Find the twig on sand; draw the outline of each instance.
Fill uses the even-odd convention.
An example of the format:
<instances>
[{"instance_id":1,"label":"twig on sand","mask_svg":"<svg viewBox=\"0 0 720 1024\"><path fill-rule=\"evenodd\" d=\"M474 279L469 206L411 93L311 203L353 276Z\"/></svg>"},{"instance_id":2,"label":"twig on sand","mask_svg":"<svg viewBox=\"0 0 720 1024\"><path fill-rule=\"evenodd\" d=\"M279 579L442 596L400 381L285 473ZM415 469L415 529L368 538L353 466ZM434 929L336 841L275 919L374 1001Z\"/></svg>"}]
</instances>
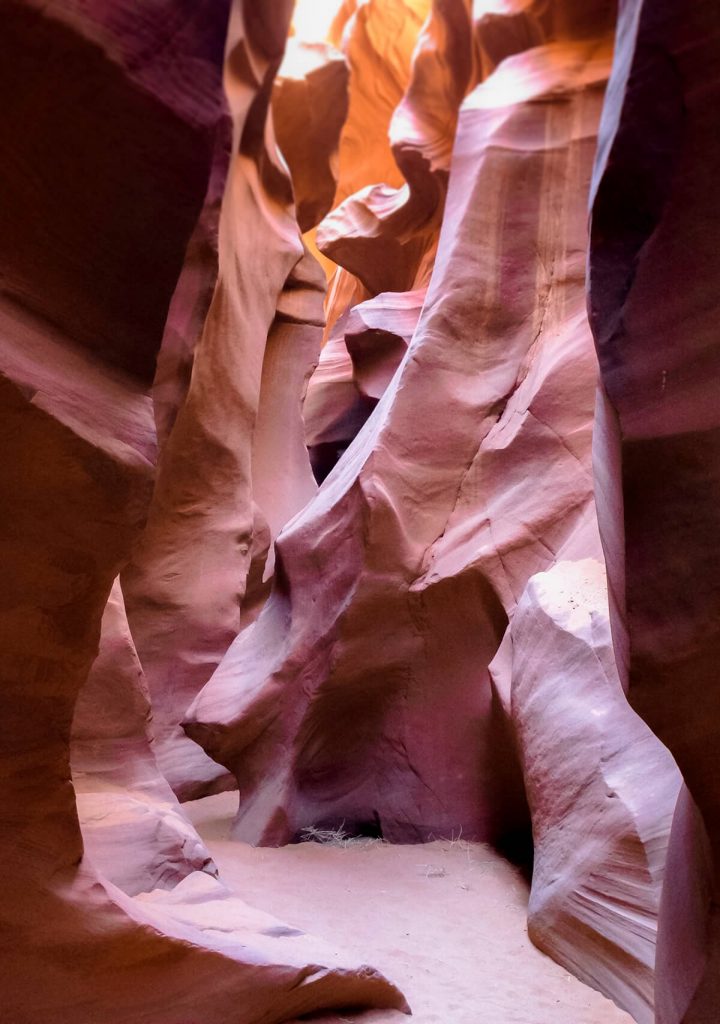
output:
<instances>
[{"instance_id":1,"label":"twig on sand","mask_svg":"<svg viewBox=\"0 0 720 1024\"><path fill-rule=\"evenodd\" d=\"M321 828L312 825L304 827L299 834L300 842L313 842L324 845L343 848L351 846L357 846L363 849L384 842L380 837L356 836L351 834L345 830L345 821L341 825L335 828Z\"/></svg>"}]
</instances>

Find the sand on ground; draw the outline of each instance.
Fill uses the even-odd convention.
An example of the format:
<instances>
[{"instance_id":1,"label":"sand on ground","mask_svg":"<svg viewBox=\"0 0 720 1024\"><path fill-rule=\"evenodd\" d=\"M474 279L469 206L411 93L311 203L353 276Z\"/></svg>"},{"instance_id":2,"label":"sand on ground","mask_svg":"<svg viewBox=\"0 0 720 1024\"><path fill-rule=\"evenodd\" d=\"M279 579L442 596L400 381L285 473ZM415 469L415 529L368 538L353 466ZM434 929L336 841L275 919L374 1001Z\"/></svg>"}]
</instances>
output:
<instances>
[{"instance_id":1,"label":"sand on ground","mask_svg":"<svg viewBox=\"0 0 720 1024\"><path fill-rule=\"evenodd\" d=\"M371 840L359 840L333 845L306 842L277 849L255 848L228 838L237 803L237 793L224 793L183 805L217 863L222 880L248 903L357 956L377 968L402 989L412 1009L413 1017L386 1011L332 1014L312 1018L324 1024L491 1024L632 1024L633 1018L536 949L528 939L526 921L528 886L519 872L492 849L480 844L444 840L423 845L397 846Z\"/></svg>"}]
</instances>

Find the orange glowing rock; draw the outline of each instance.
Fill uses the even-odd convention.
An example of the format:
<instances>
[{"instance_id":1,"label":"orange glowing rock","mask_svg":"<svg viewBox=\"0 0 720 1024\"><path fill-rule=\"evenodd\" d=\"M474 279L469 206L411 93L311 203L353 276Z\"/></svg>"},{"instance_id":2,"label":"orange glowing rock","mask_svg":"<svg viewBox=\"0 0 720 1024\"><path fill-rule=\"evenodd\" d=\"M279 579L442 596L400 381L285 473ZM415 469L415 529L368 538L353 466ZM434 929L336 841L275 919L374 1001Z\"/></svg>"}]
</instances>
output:
<instances>
[{"instance_id":1,"label":"orange glowing rock","mask_svg":"<svg viewBox=\"0 0 720 1024\"><path fill-rule=\"evenodd\" d=\"M631 1013L638 1024L716 1024L720 954L712 901L720 883L716 665L720 655L719 512L717 107L720 12L707 0L622 3L613 66L613 0L197 0L154 0L139 19L129 0L6 0L0 42L2 188L0 246L0 547L4 559L0 625L2 815L2 1015L12 1024L273 1024L351 1006L407 1011L401 992L377 971L250 907L227 889L179 801L238 786L234 839L277 845L322 828L410 843L459 835L533 858L527 931L538 947Z\"/></svg>"},{"instance_id":2,"label":"orange glowing rock","mask_svg":"<svg viewBox=\"0 0 720 1024\"><path fill-rule=\"evenodd\" d=\"M336 171L338 146L348 107L348 67L342 54L329 45L301 43L291 39L274 86L272 106L274 127L281 150L288 163L293 185L298 223L302 232L306 232L317 225L332 207L337 185Z\"/></svg>"}]
</instances>

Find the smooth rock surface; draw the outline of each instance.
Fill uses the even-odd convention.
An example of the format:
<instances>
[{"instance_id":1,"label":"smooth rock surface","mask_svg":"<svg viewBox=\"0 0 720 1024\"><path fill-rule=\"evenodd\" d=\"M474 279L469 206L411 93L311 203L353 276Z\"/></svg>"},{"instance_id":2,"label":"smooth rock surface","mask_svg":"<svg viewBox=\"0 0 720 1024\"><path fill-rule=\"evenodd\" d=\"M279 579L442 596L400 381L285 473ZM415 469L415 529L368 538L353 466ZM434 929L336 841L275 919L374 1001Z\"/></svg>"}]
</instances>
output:
<instances>
[{"instance_id":1,"label":"smooth rock surface","mask_svg":"<svg viewBox=\"0 0 720 1024\"><path fill-rule=\"evenodd\" d=\"M344 325L344 340L353 365L353 379L361 395L379 401L402 360L417 326L426 294L425 287L407 292L382 293L371 299L353 306Z\"/></svg>"},{"instance_id":2,"label":"smooth rock surface","mask_svg":"<svg viewBox=\"0 0 720 1024\"><path fill-rule=\"evenodd\" d=\"M595 577L581 598L600 631L589 651L558 610L546 610L537 573L599 556L590 455L596 370L584 296L585 212L597 127L610 57L608 38L554 41L508 58L462 104L435 270L407 354L368 422L316 498L278 539L280 572L270 602L254 627L238 639L189 713L186 730L239 778L240 802L234 836L272 845L293 840L306 826L336 827L406 842L453 834L501 842L522 832L528 812L513 745L501 727L487 672L508 624L517 625L517 669L509 669L508 694L518 691L512 712L538 856L530 920L536 942L643 1021L651 1020L656 917L670 822L679 782L672 759L628 707L611 664L605 593ZM551 740L554 720L563 719L571 754L566 764ZM588 781L573 817L567 809L580 775ZM656 788L641 800L643 773L652 762ZM618 804L605 808L609 777L617 778ZM347 336L360 317L352 310L337 331ZM561 669L538 654L542 634ZM567 676L567 692L548 695L554 679ZM595 724L593 699L612 717ZM579 844L577 836L595 829L598 839ZM557 804L539 794L558 791Z\"/></svg>"},{"instance_id":3,"label":"smooth rock surface","mask_svg":"<svg viewBox=\"0 0 720 1024\"><path fill-rule=\"evenodd\" d=\"M610 585L614 643L620 675L632 704L674 755L687 784L671 839L672 886L666 885L658 937L657 1019L660 1024L709 1024L717 1019L720 996L720 932L716 902L720 860L720 689L716 672L720 653L720 577L717 552L720 510L720 420L716 384L720 367L717 338L720 208L715 185L719 157L716 113L720 84L720 12L714 2L638 2L621 5L617 55L602 127L594 184L588 302L602 375L596 450L599 513Z\"/></svg>"},{"instance_id":4,"label":"smooth rock surface","mask_svg":"<svg viewBox=\"0 0 720 1024\"><path fill-rule=\"evenodd\" d=\"M540 48L509 60L468 98L461 110L447 208L435 271L406 360L363 430L315 498L280 536L277 545L278 574L270 601L253 627L240 636L189 713L186 729L211 755L236 773L241 796L236 835L246 841L276 843L291 840L304 826L338 822L401 842L459 831L469 838L497 838L524 818L522 793L508 794L499 779L509 755L494 733L488 668L529 577L551 564L593 510L590 447L596 367L584 310L585 203L609 53L608 45L584 42ZM502 205L502 232L496 222L498 206L481 200L500 191L524 201Z\"/></svg>"},{"instance_id":5,"label":"smooth rock surface","mask_svg":"<svg viewBox=\"0 0 720 1024\"><path fill-rule=\"evenodd\" d=\"M141 9L127 0L0 0L0 163L0 491L3 586L0 602L0 939L2 1019L14 1024L278 1024L295 1018L398 1020L406 985L420 1022L598 1024L625 1016L575 981L564 998L565 966L643 1024L716 1024L720 1002L718 723L718 518L717 176L720 15L711 0L622 0L611 75L614 0L339 0L322 3L157 0ZM204 843L178 800L238 785L217 798L237 815ZM320 853L293 843L309 829L367 837ZM349 935L347 954L303 931L318 921L325 939ZM500 854L533 871L529 902L522 881Z\"/></svg>"},{"instance_id":6,"label":"smooth rock surface","mask_svg":"<svg viewBox=\"0 0 720 1024\"><path fill-rule=\"evenodd\" d=\"M491 671L514 728L533 825L534 865L528 915L529 933L534 942L586 982L609 995L641 1024L652 1024L657 919L671 822L681 781L672 757L627 703L617 675L610 635L604 566L595 558L561 562L530 579Z\"/></svg>"},{"instance_id":7,"label":"smooth rock surface","mask_svg":"<svg viewBox=\"0 0 720 1024\"><path fill-rule=\"evenodd\" d=\"M298 223L301 231L306 232L315 227L332 208L337 186L337 166L340 136L347 117L349 68L343 55L329 44L300 42L290 38L273 89L272 104L273 122L278 143L288 164L293 185Z\"/></svg>"},{"instance_id":8,"label":"smooth rock surface","mask_svg":"<svg viewBox=\"0 0 720 1024\"><path fill-rule=\"evenodd\" d=\"M373 406L355 380L353 363L344 339L344 327L348 314L356 304L373 296L373 291L346 265L342 255L348 245L363 265L376 267L377 292L392 287L387 261L380 250L396 243L389 228L374 242L369 238L375 219L365 200L369 195L387 195L391 206L403 207L408 189L390 141L391 124L413 75L413 56L420 31L432 5L427 0L351 0L341 7L331 29L331 40L343 51L350 69L348 115L341 133L337 165L337 187L331 211L314 234L331 273L326 303L327 331L317 370L311 379L305 405L306 438L316 478L322 481L366 421ZM409 277L405 258L396 248L392 255L402 280ZM334 250L332 238L341 247Z\"/></svg>"},{"instance_id":9,"label":"smooth rock surface","mask_svg":"<svg viewBox=\"0 0 720 1024\"><path fill-rule=\"evenodd\" d=\"M102 617L99 652L75 704L71 740L71 765L85 856L104 877L131 896L157 888L172 888L193 870L218 875L209 854L185 816L167 781L159 772L152 747L151 701L127 622L120 582L116 579Z\"/></svg>"},{"instance_id":10,"label":"smooth rock surface","mask_svg":"<svg viewBox=\"0 0 720 1024\"><path fill-rule=\"evenodd\" d=\"M302 437L301 404L308 377L317 360L322 332L322 283L303 247L295 217L291 185L272 134L268 111L275 74L281 63L292 4L287 2L262 15L248 13L241 4L233 8L225 64L225 85L232 121L232 154L218 224L218 264L204 266L213 281L212 300L195 343L191 376L186 395L160 453L155 487L146 528L122 577L128 618L152 696L159 766L180 799L232 785L232 779L185 738L179 724L189 704L212 672L243 624L252 620L264 598L263 580L268 551L278 528L306 502L315 489ZM194 261L181 278L177 288L195 297ZM266 480L269 471L276 473L273 486Z\"/></svg>"},{"instance_id":11,"label":"smooth rock surface","mask_svg":"<svg viewBox=\"0 0 720 1024\"><path fill-rule=\"evenodd\" d=\"M143 528L152 492L156 442L150 382L175 283L216 172L214 120L222 110L220 81L228 5L200 3L190 13L165 0L138 13L133 4L115 3L3 3L0 66L4 86L0 117L4 162L0 312L0 489L3 596L0 608L0 772L4 780L0 840L0 951L2 958L2 1017L12 1024L179 1024L275 1024L308 1012L351 1004L404 1007L403 996L377 972L244 904L206 872L203 844L181 814L154 766L148 743L146 699L116 580ZM70 746L75 704L92 671L75 724L75 767L82 784L89 854L86 858L70 767ZM104 868L130 892L145 882L153 891L131 897L101 873ZM101 788L107 820L98 829L92 824Z\"/></svg>"}]
</instances>

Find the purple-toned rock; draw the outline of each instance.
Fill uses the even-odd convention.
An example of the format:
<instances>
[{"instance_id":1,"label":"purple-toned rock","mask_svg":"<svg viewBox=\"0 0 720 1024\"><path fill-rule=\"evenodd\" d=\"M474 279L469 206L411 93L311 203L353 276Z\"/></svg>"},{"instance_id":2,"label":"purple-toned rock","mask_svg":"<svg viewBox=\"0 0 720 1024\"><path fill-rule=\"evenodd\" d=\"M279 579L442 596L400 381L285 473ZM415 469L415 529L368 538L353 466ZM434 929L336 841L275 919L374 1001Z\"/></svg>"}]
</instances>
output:
<instances>
[{"instance_id":1,"label":"purple-toned rock","mask_svg":"<svg viewBox=\"0 0 720 1024\"><path fill-rule=\"evenodd\" d=\"M131 896L157 888L171 888L195 870L217 874L209 854L183 812L167 781L160 775L152 748L150 696L127 623L121 586L116 579L102 618L99 652L75 704L71 742L72 773L86 858L105 878Z\"/></svg>"},{"instance_id":2,"label":"purple-toned rock","mask_svg":"<svg viewBox=\"0 0 720 1024\"><path fill-rule=\"evenodd\" d=\"M353 365L353 378L361 395L371 399L380 400L404 356L418 323L427 289L423 288L407 292L383 293L352 307L344 325L344 340Z\"/></svg>"},{"instance_id":3,"label":"purple-toned rock","mask_svg":"<svg viewBox=\"0 0 720 1024\"><path fill-rule=\"evenodd\" d=\"M231 22L224 78L232 124L232 154L217 229L217 267L209 260L202 270L213 283L212 299L193 347L192 370L187 390L161 451L147 526L122 577L128 617L152 697L158 765L181 800L231 786L233 780L186 738L178 723L242 626L253 619L264 599L268 552L278 528L312 496L314 485L303 437L301 406L307 380L317 361L322 335L322 277L303 248L295 215L290 181L273 137L268 112L273 83L283 55L291 4L286 2L263 14L243 15L238 5ZM199 313L196 257L192 247L171 308L173 331L184 304ZM183 321L187 330L199 321L194 314Z\"/></svg>"},{"instance_id":4,"label":"purple-toned rock","mask_svg":"<svg viewBox=\"0 0 720 1024\"><path fill-rule=\"evenodd\" d=\"M189 712L186 729L212 756L236 773L241 796L235 835L252 842L283 843L309 825L340 823L402 842L458 832L469 838L495 839L509 827L509 798L498 778L511 755L496 738L488 668L529 577L553 564L580 526L594 515L589 455L597 368L585 312L586 199L610 50L593 41L539 48L510 59L468 97L461 109L445 217L434 273L408 354L368 422L317 495L279 536L274 593L256 623L239 637Z\"/></svg>"},{"instance_id":5,"label":"purple-toned rock","mask_svg":"<svg viewBox=\"0 0 720 1024\"><path fill-rule=\"evenodd\" d=\"M641 1024L652 1024L657 919L670 827L680 784L680 775L669 752L628 705L617 675L610 633L604 565L592 556L575 561L558 561L550 570L531 577L491 669L498 693L514 729L532 821L534 859L527 927L533 942L580 978L612 998ZM584 543L589 551L600 547L594 529Z\"/></svg>"},{"instance_id":6,"label":"purple-toned rock","mask_svg":"<svg viewBox=\"0 0 720 1024\"><path fill-rule=\"evenodd\" d=\"M602 126L594 184L589 280L589 305L602 376L597 435L598 508L608 570L614 640L620 675L632 705L673 753L687 784L674 825L669 856L672 869L663 899L658 940L657 1019L660 1024L710 1024L717 1019L720 1002L720 932L714 901L720 879L720 793L717 752L720 748L720 690L716 671L720 658L720 567L717 554L720 513L720 408L717 397L720 351L717 342L717 291L720 274L720 202L716 185L720 153L716 121L720 84L720 10L715 3L627 0L621 6L615 63Z\"/></svg>"},{"instance_id":7,"label":"purple-toned rock","mask_svg":"<svg viewBox=\"0 0 720 1024\"><path fill-rule=\"evenodd\" d=\"M181 815L154 767L148 746L146 698L115 582L142 530L151 496L156 449L151 390L153 368L185 251L210 190L228 12L226 3L179 4L161 0L142 9L123 0L43 4L29 0L2 4L0 137L3 143L0 249L0 493L3 584L0 608L0 773L3 779L0 893L3 1019L14 1024L89 1024L177 1024L181 1020L205 1024L274 1024L320 1009L366 1004L403 1008L401 993L374 971L245 905L205 871L202 845L190 826L180 829ZM87 681L75 722L75 766L88 839L86 858L71 773L70 744L76 702ZM253 29L267 15L251 4L233 12ZM275 30L287 31L274 6ZM153 891L130 896L144 881ZM97 820L101 799L108 818Z\"/></svg>"}]
</instances>

